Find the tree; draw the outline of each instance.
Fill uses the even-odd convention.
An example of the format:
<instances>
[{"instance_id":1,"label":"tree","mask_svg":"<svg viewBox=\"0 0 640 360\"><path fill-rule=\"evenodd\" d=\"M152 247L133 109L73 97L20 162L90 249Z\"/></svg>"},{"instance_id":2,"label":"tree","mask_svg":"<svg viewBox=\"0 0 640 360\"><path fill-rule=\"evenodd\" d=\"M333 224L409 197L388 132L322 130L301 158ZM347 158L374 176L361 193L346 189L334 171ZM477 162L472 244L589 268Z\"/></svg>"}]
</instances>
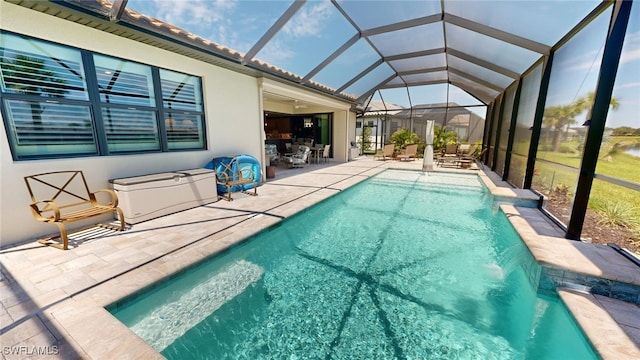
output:
<instances>
[{"instance_id":1,"label":"tree","mask_svg":"<svg viewBox=\"0 0 640 360\"><path fill-rule=\"evenodd\" d=\"M577 99L572 103L567 105L563 105L545 108L543 122L546 127L553 129L553 134L552 147L554 152L559 151L560 145L562 138L563 131L568 131L569 127L577 122L574 118L585 111L590 111L593 106L595 96L595 92L591 92L586 95ZM615 98L611 98L610 105L611 109L616 110L619 106L619 101Z\"/></svg>"},{"instance_id":2,"label":"tree","mask_svg":"<svg viewBox=\"0 0 640 360\"><path fill-rule=\"evenodd\" d=\"M636 129L626 126L620 126L622 127L614 128L612 131L611 135L614 136L635 136L640 135L640 129Z\"/></svg>"},{"instance_id":3,"label":"tree","mask_svg":"<svg viewBox=\"0 0 640 360\"><path fill-rule=\"evenodd\" d=\"M398 130L391 135L390 140L394 145L396 151L405 149L407 145L412 144L417 144L420 142L420 138L416 133L412 132L407 128L402 129Z\"/></svg>"},{"instance_id":4,"label":"tree","mask_svg":"<svg viewBox=\"0 0 640 360\"><path fill-rule=\"evenodd\" d=\"M577 107L582 109L582 111L586 110L590 110L593 106L595 98L595 92L591 91L586 95L582 97L577 99L574 103ZM618 99L612 97L610 101L610 106L611 110L617 110L620 104Z\"/></svg>"},{"instance_id":5,"label":"tree","mask_svg":"<svg viewBox=\"0 0 640 360\"><path fill-rule=\"evenodd\" d=\"M543 124L547 127L553 129L552 147L554 152L560 151L559 150L563 130L571 125L576 123L575 117L583 111L579 109L573 104L565 105L546 108L544 112L544 117Z\"/></svg>"}]
</instances>

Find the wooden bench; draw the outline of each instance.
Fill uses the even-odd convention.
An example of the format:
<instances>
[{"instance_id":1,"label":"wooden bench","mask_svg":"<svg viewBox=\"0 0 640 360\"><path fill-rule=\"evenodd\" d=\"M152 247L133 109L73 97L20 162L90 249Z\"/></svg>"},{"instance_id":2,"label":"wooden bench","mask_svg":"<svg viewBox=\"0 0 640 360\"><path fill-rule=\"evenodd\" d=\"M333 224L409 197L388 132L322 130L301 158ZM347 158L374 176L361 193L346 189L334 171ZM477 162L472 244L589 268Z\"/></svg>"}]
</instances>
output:
<instances>
[{"instance_id":1,"label":"wooden bench","mask_svg":"<svg viewBox=\"0 0 640 360\"><path fill-rule=\"evenodd\" d=\"M73 231L74 232L97 226L120 231L125 228L124 216L118 205L118 199L116 193L109 189L102 189L91 192L89 189L82 171L59 171L28 176L24 178L32 201L30 207L32 214L37 221L53 224L58 227L60 234L44 239L38 240L39 243L52 246L64 250L68 250L68 237L67 224L78 221L109 213L117 212L120 226L99 223ZM58 238L62 239L62 245L53 241ZM95 194L104 193L100 197L101 203Z\"/></svg>"},{"instance_id":2,"label":"wooden bench","mask_svg":"<svg viewBox=\"0 0 640 360\"><path fill-rule=\"evenodd\" d=\"M231 195L233 187L243 187L243 185L253 184L253 193L247 192L243 190L242 192L253 196L257 196L257 184L255 180L255 175L252 169L247 167L241 168L238 164L237 160L235 157L227 163L222 165L220 169L216 169L216 183L227 188L226 196L220 196L218 197L227 201L232 201Z\"/></svg>"}]
</instances>

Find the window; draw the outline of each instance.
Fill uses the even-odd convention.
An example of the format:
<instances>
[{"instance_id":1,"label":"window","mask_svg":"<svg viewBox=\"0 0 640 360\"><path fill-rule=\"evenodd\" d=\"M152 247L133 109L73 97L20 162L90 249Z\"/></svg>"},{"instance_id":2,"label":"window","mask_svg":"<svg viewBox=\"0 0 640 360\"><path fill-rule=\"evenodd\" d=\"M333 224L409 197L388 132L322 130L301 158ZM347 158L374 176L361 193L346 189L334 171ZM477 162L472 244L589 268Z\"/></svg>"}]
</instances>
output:
<instances>
[{"instance_id":1,"label":"window","mask_svg":"<svg viewBox=\"0 0 640 360\"><path fill-rule=\"evenodd\" d=\"M635 3L632 9L622 51L622 55L618 70L606 120L606 126L599 152L595 176L589 198L588 212L596 213L600 216L586 216L582 235L586 237L594 237L598 234L591 233L594 229L603 228L602 222L615 229L625 229L629 235L625 240L629 243L631 251L640 238L640 166L640 124L637 117L640 112L640 87L637 82L640 71L640 58L633 55L640 53L640 43L637 36L640 25L640 8ZM589 96L589 106L594 98Z\"/></svg>"},{"instance_id":2,"label":"window","mask_svg":"<svg viewBox=\"0 0 640 360\"><path fill-rule=\"evenodd\" d=\"M168 145L169 149L204 148L204 142L203 105L201 92L200 79L193 76L165 70L160 70L160 75L162 90L162 94Z\"/></svg>"},{"instance_id":3,"label":"window","mask_svg":"<svg viewBox=\"0 0 640 360\"><path fill-rule=\"evenodd\" d=\"M26 158L44 154L52 156L63 156L69 154L96 155L97 149L94 125L91 116L90 105L80 51L56 46L41 41L5 34L0 35L0 89L2 93L5 124L9 141L15 158Z\"/></svg>"},{"instance_id":4,"label":"window","mask_svg":"<svg viewBox=\"0 0 640 360\"><path fill-rule=\"evenodd\" d=\"M201 81L199 77L156 68L146 65L4 32L0 32L0 89L2 96L2 113L14 160L79 156L88 156L148 152L205 149L206 145Z\"/></svg>"},{"instance_id":5,"label":"window","mask_svg":"<svg viewBox=\"0 0 640 360\"><path fill-rule=\"evenodd\" d=\"M94 54L94 61L97 80L104 134L105 134L108 151L111 154L122 152L153 150L160 150L160 139L157 121L156 104L153 92L152 70L150 66L143 65L120 59Z\"/></svg>"},{"instance_id":6,"label":"window","mask_svg":"<svg viewBox=\"0 0 640 360\"><path fill-rule=\"evenodd\" d=\"M510 130L514 132L513 139L513 145L511 151L511 158L508 179L515 187L522 188L524 185L524 179L527 165L527 161L531 140L532 128L534 120L538 96L542 79L542 62L529 73L523 76L515 127ZM508 134L504 133L505 137Z\"/></svg>"},{"instance_id":7,"label":"window","mask_svg":"<svg viewBox=\"0 0 640 360\"><path fill-rule=\"evenodd\" d=\"M583 154L586 128L582 125L586 119L590 105L590 99L596 87L601 60L612 10L610 6L607 10L594 19L583 29L558 49L554 55L545 105L540 137L536 156L532 187L546 196L545 209L565 224L569 223Z\"/></svg>"},{"instance_id":8,"label":"window","mask_svg":"<svg viewBox=\"0 0 640 360\"><path fill-rule=\"evenodd\" d=\"M495 138L497 151L497 156L495 166L495 172L503 176L505 175L505 163L508 144L509 133L511 126L511 120L514 107L514 102L517 89L517 86L510 86L505 93L504 98L504 106L501 117L500 127L496 134L496 138L499 133L499 139Z\"/></svg>"}]
</instances>

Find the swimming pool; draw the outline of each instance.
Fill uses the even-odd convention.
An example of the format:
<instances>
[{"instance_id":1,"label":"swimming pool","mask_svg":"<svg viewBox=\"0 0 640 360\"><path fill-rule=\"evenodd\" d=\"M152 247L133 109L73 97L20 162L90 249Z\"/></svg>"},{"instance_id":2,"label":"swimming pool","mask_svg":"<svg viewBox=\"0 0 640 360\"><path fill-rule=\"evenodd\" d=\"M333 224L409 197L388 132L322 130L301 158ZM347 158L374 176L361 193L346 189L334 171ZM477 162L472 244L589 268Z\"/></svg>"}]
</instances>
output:
<instances>
[{"instance_id":1,"label":"swimming pool","mask_svg":"<svg viewBox=\"0 0 640 360\"><path fill-rule=\"evenodd\" d=\"M584 359L597 358L566 310L556 297L537 294L531 279L531 256L506 218L493 204L491 196L475 176L388 170L319 204L271 229L133 298L108 308L116 317L169 359L271 358L304 359L332 358L369 359L405 358L436 359Z\"/></svg>"}]
</instances>

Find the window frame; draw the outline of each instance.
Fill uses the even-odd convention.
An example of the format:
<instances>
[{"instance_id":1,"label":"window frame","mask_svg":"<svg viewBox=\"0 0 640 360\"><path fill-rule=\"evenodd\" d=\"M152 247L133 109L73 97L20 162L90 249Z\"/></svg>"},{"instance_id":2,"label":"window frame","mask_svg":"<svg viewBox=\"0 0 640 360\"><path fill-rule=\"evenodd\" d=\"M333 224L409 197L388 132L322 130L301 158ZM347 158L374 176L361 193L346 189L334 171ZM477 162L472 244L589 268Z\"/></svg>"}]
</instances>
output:
<instances>
[{"instance_id":1,"label":"window frame","mask_svg":"<svg viewBox=\"0 0 640 360\"><path fill-rule=\"evenodd\" d=\"M152 153L197 151L208 150L206 109L203 87L203 80L201 76L186 73L182 71L154 66L137 61L107 54L83 49L5 30L0 30L0 37L11 36L26 40L32 40L73 51L79 52L81 60L80 66L84 72L87 96L88 100L69 99L55 97L51 98L37 95L5 92L0 88L0 110L13 160L18 161L88 157L97 156L112 156L135 155ZM50 153L46 152L35 154L22 154L18 151L18 147L10 121L11 111L5 103L12 100L17 101L48 103L55 103L75 106L79 105L88 107L89 121L93 128L93 139L96 152L87 152ZM165 123L165 111L162 94L162 79L160 75L161 70L185 75L196 79L195 90L201 104L201 109L196 109L180 110L200 118L199 130L196 135L202 140L196 143L201 146L171 147ZM115 103L106 105L101 100L94 60L94 55L105 57L150 68L152 88L148 90L154 98L154 102L148 106L120 104ZM155 116L155 123L159 145L156 149L130 150L110 150L102 114L104 108L131 109L137 111L151 111Z\"/></svg>"}]
</instances>

